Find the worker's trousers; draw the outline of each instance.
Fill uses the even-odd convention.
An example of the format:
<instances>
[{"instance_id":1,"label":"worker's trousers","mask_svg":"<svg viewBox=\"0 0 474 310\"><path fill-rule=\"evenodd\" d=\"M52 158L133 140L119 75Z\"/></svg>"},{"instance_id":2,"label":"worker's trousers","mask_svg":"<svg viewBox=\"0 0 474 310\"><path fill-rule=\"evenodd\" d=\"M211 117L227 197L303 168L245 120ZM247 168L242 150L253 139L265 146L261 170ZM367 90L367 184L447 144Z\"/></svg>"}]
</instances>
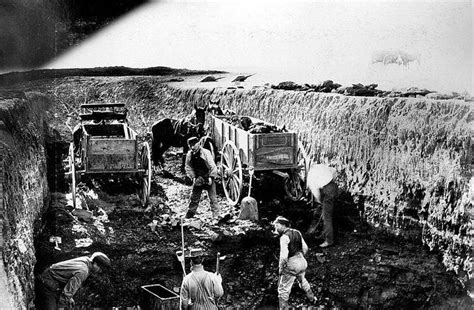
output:
<instances>
[{"instance_id":1,"label":"worker's trousers","mask_svg":"<svg viewBox=\"0 0 474 310\"><path fill-rule=\"evenodd\" d=\"M326 185L321 189L322 209L322 214L324 226L324 233L325 241L331 246L334 242L334 232L333 223L334 207L336 199L338 192L338 186L334 182L330 182L330 183Z\"/></svg>"},{"instance_id":2,"label":"worker's trousers","mask_svg":"<svg viewBox=\"0 0 474 310\"><path fill-rule=\"evenodd\" d=\"M216 217L218 216L217 202L216 193L216 187L214 179L211 185L205 186L193 186L192 193L191 192L190 202L186 217L189 218L194 216L198 208L201 197L202 192L204 189L207 190L210 202L210 206L213 216Z\"/></svg>"},{"instance_id":3,"label":"worker's trousers","mask_svg":"<svg viewBox=\"0 0 474 310\"><path fill-rule=\"evenodd\" d=\"M37 296L36 301L36 308L40 310L54 310L58 309L59 299L61 293L62 287L51 277L48 267L42 274L37 276L36 287L36 292Z\"/></svg>"},{"instance_id":4,"label":"worker's trousers","mask_svg":"<svg viewBox=\"0 0 474 310\"><path fill-rule=\"evenodd\" d=\"M287 266L283 268L282 274L280 276L278 286L278 296L280 304L280 309L285 309L285 307L288 307L288 302L292 286L293 286L295 279L299 281L299 286L304 290L308 299L313 300L314 296L309 283L305 277L305 273L307 266L307 262L302 253L300 252L295 255L289 258L288 261Z\"/></svg>"}]
</instances>

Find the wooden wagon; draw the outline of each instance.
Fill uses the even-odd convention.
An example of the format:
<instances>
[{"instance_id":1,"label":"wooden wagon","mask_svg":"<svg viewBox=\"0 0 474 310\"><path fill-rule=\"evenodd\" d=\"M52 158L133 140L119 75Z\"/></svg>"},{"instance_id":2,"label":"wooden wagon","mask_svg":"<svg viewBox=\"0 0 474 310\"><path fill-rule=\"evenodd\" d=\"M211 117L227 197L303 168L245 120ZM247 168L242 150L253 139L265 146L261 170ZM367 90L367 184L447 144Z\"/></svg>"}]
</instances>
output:
<instances>
[{"instance_id":1,"label":"wooden wagon","mask_svg":"<svg viewBox=\"0 0 474 310\"><path fill-rule=\"evenodd\" d=\"M229 117L211 115L210 134L216 148L221 154L221 173L224 192L230 204L236 205L241 197L244 175L249 175L252 179L254 172L272 172L282 177L284 181L284 187L288 197L294 200L299 200L305 193L306 187L307 159L302 146L298 140L297 133L292 131L264 133L250 133L232 124ZM255 118L249 117L252 123L274 125ZM250 187L252 182L248 182Z\"/></svg>"},{"instance_id":2,"label":"wooden wagon","mask_svg":"<svg viewBox=\"0 0 474 310\"><path fill-rule=\"evenodd\" d=\"M76 126L73 132L73 140L69 148L68 165L71 178L71 187L72 197L74 208L76 201L76 183L82 179L88 178L124 178L129 177L136 178L138 182L138 195L143 206L147 205L149 199L152 173L151 166L150 148L146 141L139 147L136 132L129 127L127 120L127 111L124 104L85 104L81 105L80 124Z\"/></svg>"}]
</instances>

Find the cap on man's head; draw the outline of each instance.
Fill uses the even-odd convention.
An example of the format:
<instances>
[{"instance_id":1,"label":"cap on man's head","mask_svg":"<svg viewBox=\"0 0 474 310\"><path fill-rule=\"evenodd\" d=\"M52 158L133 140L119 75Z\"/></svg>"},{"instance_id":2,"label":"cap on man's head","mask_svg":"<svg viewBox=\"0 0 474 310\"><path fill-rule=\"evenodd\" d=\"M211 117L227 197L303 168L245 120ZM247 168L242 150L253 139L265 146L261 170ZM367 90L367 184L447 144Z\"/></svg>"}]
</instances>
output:
<instances>
[{"instance_id":1,"label":"cap on man's head","mask_svg":"<svg viewBox=\"0 0 474 310\"><path fill-rule=\"evenodd\" d=\"M190 146L194 145L199 141L197 137L190 137L187 141L188 145Z\"/></svg>"},{"instance_id":2,"label":"cap on man's head","mask_svg":"<svg viewBox=\"0 0 474 310\"><path fill-rule=\"evenodd\" d=\"M274 224L278 223L283 225L288 226L290 225L290 221L286 218L282 216L276 216L278 217L274 220L273 224Z\"/></svg>"},{"instance_id":3,"label":"cap on man's head","mask_svg":"<svg viewBox=\"0 0 474 310\"><path fill-rule=\"evenodd\" d=\"M100 252L94 252L90 257L92 261L97 263L99 266L104 267L109 267L111 266L111 262L109 258L104 253Z\"/></svg>"}]
</instances>

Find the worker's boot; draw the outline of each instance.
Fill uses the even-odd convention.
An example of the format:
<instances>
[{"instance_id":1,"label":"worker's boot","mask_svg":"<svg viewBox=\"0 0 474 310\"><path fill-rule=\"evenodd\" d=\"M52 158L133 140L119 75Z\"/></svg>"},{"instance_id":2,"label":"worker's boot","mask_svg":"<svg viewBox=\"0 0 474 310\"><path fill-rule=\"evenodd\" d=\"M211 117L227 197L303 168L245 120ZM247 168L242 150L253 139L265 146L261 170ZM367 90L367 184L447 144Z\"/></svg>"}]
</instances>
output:
<instances>
[{"instance_id":1,"label":"worker's boot","mask_svg":"<svg viewBox=\"0 0 474 310\"><path fill-rule=\"evenodd\" d=\"M282 298L279 298L279 309L281 310L285 310L289 309L288 302L287 300L283 300Z\"/></svg>"}]
</instances>

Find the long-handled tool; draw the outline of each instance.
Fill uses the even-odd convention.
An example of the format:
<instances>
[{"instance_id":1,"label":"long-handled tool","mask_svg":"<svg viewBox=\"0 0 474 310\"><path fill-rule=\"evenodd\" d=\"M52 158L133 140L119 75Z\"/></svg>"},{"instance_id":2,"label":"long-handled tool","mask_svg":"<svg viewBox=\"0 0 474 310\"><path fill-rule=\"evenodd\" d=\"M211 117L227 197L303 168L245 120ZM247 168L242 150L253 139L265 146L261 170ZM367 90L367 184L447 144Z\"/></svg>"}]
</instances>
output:
<instances>
[{"instance_id":1,"label":"long-handled tool","mask_svg":"<svg viewBox=\"0 0 474 310\"><path fill-rule=\"evenodd\" d=\"M181 233L182 249L181 251L177 251L176 254L177 257L181 264L183 273L183 277L186 276L185 261L185 255L184 236L184 230L183 223L183 219L181 216Z\"/></svg>"},{"instance_id":2,"label":"long-handled tool","mask_svg":"<svg viewBox=\"0 0 474 310\"><path fill-rule=\"evenodd\" d=\"M219 268L220 256L220 252L217 252L216 265L216 269L215 273L218 274L219 274Z\"/></svg>"},{"instance_id":3,"label":"long-handled tool","mask_svg":"<svg viewBox=\"0 0 474 310\"><path fill-rule=\"evenodd\" d=\"M250 196L251 192L253 175L254 175L254 169L253 167L249 167L249 179L250 177L249 185L249 189L248 196L243 198L241 202L241 211L239 217L239 219L248 219L252 221L258 221L258 207L256 199Z\"/></svg>"}]
</instances>

